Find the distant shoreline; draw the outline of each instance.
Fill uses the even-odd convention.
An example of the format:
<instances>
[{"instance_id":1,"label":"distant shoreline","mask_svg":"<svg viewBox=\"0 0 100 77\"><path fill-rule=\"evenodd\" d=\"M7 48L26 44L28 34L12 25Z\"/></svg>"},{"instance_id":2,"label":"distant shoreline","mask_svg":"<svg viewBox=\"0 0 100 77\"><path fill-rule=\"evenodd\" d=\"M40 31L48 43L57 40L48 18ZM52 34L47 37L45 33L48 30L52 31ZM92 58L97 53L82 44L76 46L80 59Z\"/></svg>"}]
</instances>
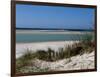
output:
<instances>
[{"instance_id":1,"label":"distant shoreline","mask_svg":"<svg viewBox=\"0 0 100 77\"><path fill-rule=\"evenodd\" d=\"M37 34L35 33L40 34L84 34L86 32L87 33L91 33L92 32L85 31L85 32L77 31L64 31L58 30L60 31L54 31L42 30L16 30L16 33L19 34Z\"/></svg>"}]
</instances>

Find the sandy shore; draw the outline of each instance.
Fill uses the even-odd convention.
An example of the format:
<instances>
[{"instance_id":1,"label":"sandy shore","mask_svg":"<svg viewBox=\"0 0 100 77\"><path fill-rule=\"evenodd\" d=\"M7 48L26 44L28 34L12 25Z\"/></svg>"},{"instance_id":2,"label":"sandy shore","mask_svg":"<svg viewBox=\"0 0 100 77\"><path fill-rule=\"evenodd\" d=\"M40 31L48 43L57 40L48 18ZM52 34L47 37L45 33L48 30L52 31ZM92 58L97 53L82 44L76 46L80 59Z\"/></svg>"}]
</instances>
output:
<instances>
[{"instance_id":1,"label":"sandy shore","mask_svg":"<svg viewBox=\"0 0 100 77\"><path fill-rule=\"evenodd\" d=\"M48 50L46 49L50 48L56 51L60 48L61 48L67 45L71 45L76 42L76 43L79 41L56 41L54 42L38 42L34 43L36 42L32 43L16 43L16 58L20 57L27 49L34 51L33 52L37 50Z\"/></svg>"}]
</instances>

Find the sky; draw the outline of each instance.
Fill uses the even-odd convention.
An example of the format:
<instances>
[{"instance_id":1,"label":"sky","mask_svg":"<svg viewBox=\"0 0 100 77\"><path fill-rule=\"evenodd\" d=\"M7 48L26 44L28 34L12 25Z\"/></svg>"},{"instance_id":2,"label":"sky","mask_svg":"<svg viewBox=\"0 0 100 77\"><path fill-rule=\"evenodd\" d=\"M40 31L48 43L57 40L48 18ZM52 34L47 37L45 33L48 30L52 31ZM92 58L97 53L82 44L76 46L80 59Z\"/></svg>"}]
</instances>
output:
<instances>
[{"instance_id":1,"label":"sky","mask_svg":"<svg viewBox=\"0 0 100 77\"><path fill-rule=\"evenodd\" d=\"M16 28L57 28L72 29L93 29L94 27L94 21L95 9L93 8L85 8L69 7L65 7L55 6L51 6L35 5L30 5L20 4L16 4Z\"/></svg>"}]
</instances>

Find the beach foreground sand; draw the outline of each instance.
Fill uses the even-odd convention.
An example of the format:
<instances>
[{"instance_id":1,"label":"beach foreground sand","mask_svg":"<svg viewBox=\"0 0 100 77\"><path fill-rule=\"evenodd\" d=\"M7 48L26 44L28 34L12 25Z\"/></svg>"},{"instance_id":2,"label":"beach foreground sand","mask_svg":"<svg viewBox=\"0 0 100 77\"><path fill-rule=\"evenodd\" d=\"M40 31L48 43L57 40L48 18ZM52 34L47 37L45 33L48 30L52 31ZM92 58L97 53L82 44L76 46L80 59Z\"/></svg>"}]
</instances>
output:
<instances>
[{"instance_id":1,"label":"beach foreground sand","mask_svg":"<svg viewBox=\"0 0 100 77\"><path fill-rule=\"evenodd\" d=\"M27 48L28 50L32 50L34 52L37 50L48 50L46 49L50 48L56 51L60 48L62 48L66 46L71 45L75 43L78 43L80 41L56 41L52 42L38 42L34 43L36 42L32 43L16 43L16 58L20 57L26 50L27 52Z\"/></svg>"},{"instance_id":2,"label":"beach foreground sand","mask_svg":"<svg viewBox=\"0 0 100 77\"><path fill-rule=\"evenodd\" d=\"M38 58L32 59L30 64L25 66L24 68L20 69L21 74L22 73L37 72L41 71L41 69L43 73L43 70L47 72L48 71L61 71L74 70L89 69L94 69L95 67L95 61L94 63L95 59L95 51L90 52L92 53L87 53L81 54L74 56L73 56L69 58L60 59L56 61L51 62L43 60L37 59ZM22 54L23 56L23 53L28 49L33 51L31 52L35 52L37 50L47 50L49 48L53 49L54 51L55 49L55 53L59 48L63 48L63 47L71 45L75 43L77 43L80 41L58 41L54 42L47 42L31 43L17 43L16 46L16 58L19 58Z\"/></svg>"},{"instance_id":3,"label":"beach foreground sand","mask_svg":"<svg viewBox=\"0 0 100 77\"><path fill-rule=\"evenodd\" d=\"M91 69L95 69L95 66L94 59L95 61L94 57L95 59L94 55L94 51L88 54L79 55L71 57L71 58L59 60L54 62L49 62L37 59L33 60L31 65L29 65L25 67L23 67L25 68L19 71L22 73L36 72L40 72L38 71L42 70L42 73L44 69L44 72L53 71L63 71L74 70L78 70Z\"/></svg>"},{"instance_id":4,"label":"beach foreground sand","mask_svg":"<svg viewBox=\"0 0 100 77\"><path fill-rule=\"evenodd\" d=\"M74 70L87 69L94 69L94 50L92 53L88 54L78 55L67 59L59 60L55 62L49 62L38 60L37 60L33 63L36 63L36 66L37 64L40 68L44 69L45 68L49 68L51 70L57 71L61 70L59 71L63 70L61 71L66 70Z\"/></svg>"}]
</instances>

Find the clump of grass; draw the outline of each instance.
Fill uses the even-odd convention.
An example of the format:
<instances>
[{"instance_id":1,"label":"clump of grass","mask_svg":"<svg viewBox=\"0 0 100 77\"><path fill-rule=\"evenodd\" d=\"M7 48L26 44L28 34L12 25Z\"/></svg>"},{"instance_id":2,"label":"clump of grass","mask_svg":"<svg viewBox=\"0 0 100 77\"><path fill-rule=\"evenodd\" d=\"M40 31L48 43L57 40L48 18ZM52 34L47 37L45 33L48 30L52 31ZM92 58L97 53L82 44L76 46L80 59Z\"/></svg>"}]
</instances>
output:
<instances>
[{"instance_id":1,"label":"clump of grass","mask_svg":"<svg viewBox=\"0 0 100 77\"><path fill-rule=\"evenodd\" d=\"M91 53L95 48L95 44L94 33L89 34L87 33L86 33L84 38L82 39L81 44L82 42L83 51L86 53Z\"/></svg>"},{"instance_id":2,"label":"clump of grass","mask_svg":"<svg viewBox=\"0 0 100 77\"><path fill-rule=\"evenodd\" d=\"M16 60L16 71L19 71L22 67L27 66L30 64L31 64L31 60L32 60L37 56L29 50L27 49L28 50L24 53L23 54L22 56L17 59Z\"/></svg>"}]
</instances>

